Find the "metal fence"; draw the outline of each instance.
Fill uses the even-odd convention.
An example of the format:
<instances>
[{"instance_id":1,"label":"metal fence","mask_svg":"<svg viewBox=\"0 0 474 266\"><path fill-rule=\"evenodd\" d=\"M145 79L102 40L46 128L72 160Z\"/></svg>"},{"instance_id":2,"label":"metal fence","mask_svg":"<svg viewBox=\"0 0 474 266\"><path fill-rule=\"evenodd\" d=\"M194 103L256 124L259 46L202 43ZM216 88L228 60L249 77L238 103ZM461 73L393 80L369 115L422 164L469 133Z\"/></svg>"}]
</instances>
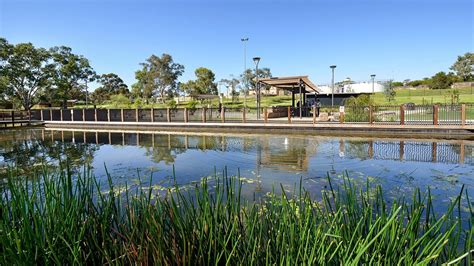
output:
<instances>
[{"instance_id":1,"label":"metal fence","mask_svg":"<svg viewBox=\"0 0 474 266\"><path fill-rule=\"evenodd\" d=\"M257 108L232 107L212 108L166 108L132 109L46 109L26 111L0 111L0 121L22 120L78 122L82 121L87 122L146 122L223 123L304 123L308 124L319 123L338 123L361 124L392 125L474 125L474 104L459 104L457 105L399 105L363 106L323 106L319 108L296 108L285 106L281 107Z\"/></svg>"}]
</instances>

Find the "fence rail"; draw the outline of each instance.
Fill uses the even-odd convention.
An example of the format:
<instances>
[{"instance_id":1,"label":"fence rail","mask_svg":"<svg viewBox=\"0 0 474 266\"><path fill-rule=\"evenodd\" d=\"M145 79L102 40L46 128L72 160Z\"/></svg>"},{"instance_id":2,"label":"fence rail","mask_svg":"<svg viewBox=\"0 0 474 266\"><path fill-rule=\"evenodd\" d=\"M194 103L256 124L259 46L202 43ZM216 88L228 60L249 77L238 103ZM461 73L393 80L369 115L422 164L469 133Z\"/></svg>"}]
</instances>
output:
<instances>
[{"instance_id":1,"label":"fence rail","mask_svg":"<svg viewBox=\"0 0 474 266\"><path fill-rule=\"evenodd\" d=\"M132 109L40 109L28 111L11 110L7 111L0 111L0 121L6 123L13 121L51 121L92 122L164 122L205 123L304 123L308 124L325 123L369 124L390 125L474 125L474 104L461 104L457 105L408 105L360 106L346 106L342 108L337 106L307 107L301 110L304 117L299 118L300 108L285 107L255 108L232 107L212 108L166 108Z\"/></svg>"}]
</instances>

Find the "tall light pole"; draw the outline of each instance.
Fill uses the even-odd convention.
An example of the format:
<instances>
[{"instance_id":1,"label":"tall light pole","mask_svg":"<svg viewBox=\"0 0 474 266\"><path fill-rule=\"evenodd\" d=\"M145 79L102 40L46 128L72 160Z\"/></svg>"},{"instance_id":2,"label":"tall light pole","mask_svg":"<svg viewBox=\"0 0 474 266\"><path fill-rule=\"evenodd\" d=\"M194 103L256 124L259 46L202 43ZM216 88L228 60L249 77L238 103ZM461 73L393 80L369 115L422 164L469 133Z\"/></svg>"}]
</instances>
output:
<instances>
[{"instance_id":1,"label":"tall light pole","mask_svg":"<svg viewBox=\"0 0 474 266\"><path fill-rule=\"evenodd\" d=\"M248 42L249 38L247 37L243 38L241 38L241 42L243 43L244 49L244 68L243 77L245 80L246 64L246 43ZM244 109L246 106L246 100L247 88L247 84L244 84Z\"/></svg>"},{"instance_id":2,"label":"tall light pole","mask_svg":"<svg viewBox=\"0 0 474 266\"><path fill-rule=\"evenodd\" d=\"M260 95L258 71L258 66L260 59L260 57L254 57L253 60L256 66L255 75L256 73L256 87L257 103L257 119L260 119Z\"/></svg>"},{"instance_id":3,"label":"tall light pole","mask_svg":"<svg viewBox=\"0 0 474 266\"><path fill-rule=\"evenodd\" d=\"M337 65L331 65L330 67L332 70L332 91L331 102L331 106L334 106L334 73L336 66Z\"/></svg>"},{"instance_id":4,"label":"tall light pole","mask_svg":"<svg viewBox=\"0 0 474 266\"><path fill-rule=\"evenodd\" d=\"M374 80L376 75L374 74L370 75L370 76L372 80L372 94L374 94Z\"/></svg>"}]
</instances>

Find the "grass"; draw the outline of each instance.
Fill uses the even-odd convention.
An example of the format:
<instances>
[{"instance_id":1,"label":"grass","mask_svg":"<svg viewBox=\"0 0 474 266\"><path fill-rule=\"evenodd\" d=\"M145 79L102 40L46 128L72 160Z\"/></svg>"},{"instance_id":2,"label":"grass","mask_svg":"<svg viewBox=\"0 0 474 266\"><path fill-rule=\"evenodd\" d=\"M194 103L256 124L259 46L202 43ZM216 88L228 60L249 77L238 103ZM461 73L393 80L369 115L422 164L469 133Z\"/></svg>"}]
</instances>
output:
<instances>
[{"instance_id":1,"label":"grass","mask_svg":"<svg viewBox=\"0 0 474 266\"><path fill-rule=\"evenodd\" d=\"M389 103L382 92L375 93L372 97L376 105L399 105L405 103L425 104L428 105L437 103L444 104L451 104L451 95L454 89L438 90L433 90L425 88L421 88L417 89L397 89L395 99ZM291 96L262 96L261 101L261 107L282 106L291 106ZM139 107L144 108L166 108L167 104L142 104L139 106L133 104L127 105L116 105L112 103L99 105L96 107L101 108L135 108ZM459 102L464 103L474 103L474 89L469 87L457 89L459 93ZM242 97L233 102L230 98L223 99L223 104L227 107L244 107L244 99ZM198 105L197 107L207 106L209 104L215 107L218 106L219 101L217 98L216 99L204 101L202 105ZM256 103L255 96L247 96L246 105L248 107L256 107ZM187 106L188 102L180 102L178 105L179 108L183 108ZM78 105L74 108L83 108L83 105ZM298 96L295 100L298 101Z\"/></svg>"},{"instance_id":2,"label":"grass","mask_svg":"<svg viewBox=\"0 0 474 266\"><path fill-rule=\"evenodd\" d=\"M380 187L359 189L347 177L340 189L334 189L329 179L329 190L323 192L322 200L316 201L300 186L291 195L283 191L269 194L263 199L252 201L241 198L242 184L237 177L216 177L205 179L187 191L172 185L165 194L157 192L157 186L151 182L133 187L114 187L109 176L107 192L103 192L98 180L87 171L82 175L73 176L68 170L51 173L43 172L31 179L19 179L13 170L2 191L0 210L0 264L166 264L198 265L207 264L251 264L255 265L282 264L321 264L358 265L362 264L407 265L438 264L455 260L465 263L473 259L468 251L472 249L474 233L470 219L466 230L461 225L461 202L465 194L470 213L473 214L467 193L461 192L443 215L435 215L429 191L424 196L418 189L411 200L385 201Z\"/></svg>"}]
</instances>

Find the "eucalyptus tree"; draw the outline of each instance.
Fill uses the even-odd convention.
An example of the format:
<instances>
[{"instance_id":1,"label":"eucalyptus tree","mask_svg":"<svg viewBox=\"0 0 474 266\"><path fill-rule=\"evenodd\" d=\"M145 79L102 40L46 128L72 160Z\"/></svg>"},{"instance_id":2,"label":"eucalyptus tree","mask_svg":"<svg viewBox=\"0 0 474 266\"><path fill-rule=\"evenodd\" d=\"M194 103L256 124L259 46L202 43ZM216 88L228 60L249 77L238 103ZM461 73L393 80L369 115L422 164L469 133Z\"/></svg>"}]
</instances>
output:
<instances>
[{"instance_id":1,"label":"eucalyptus tree","mask_svg":"<svg viewBox=\"0 0 474 266\"><path fill-rule=\"evenodd\" d=\"M195 74L196 78L195 80L191 80L183 84L182 83L182 87L189 95L194 96L201 94L205 94L218 95L217 83L215 81L215 75L212 70L204 67L200 67L195 70Z\"/></svg>"},{"instance_id":2,"label":"eucalyptus tree","mask_svg":"<svg viewBox=\"0 0 474 266\"><path fill-rule=\"evenodd\" d=\"M116 74L113 73L103 74L96 80L103 86L97 87L91 95L92 100L97 103L102 103L105 101L110 100L110 96L119 94L128 95L129 93L128 87L120 77Z\"/></svg>"},{"instance_id":3,"label":"eucalyptus tree","mask_svg":"<svg viewBox=\"0 0 474 266\"><path fill-rule=\"evenodd\" d=\"M474 53L470 53L468 52L461 56L458 56L457 61L451 66L450 70L451 70L455 71L457 76L463 80L461 81L470 81L474 80Z\"/></svg>"},{"instance_id":4,"label":"eucalyptus tree","mask_svg":"<svg viewBox=\"0 0 474 266\"><path fill-rule=\"evenodd\" d=\"M146 103L149 103L150 99L155 96L159 97L161 102L164 102L166 96L172 97L171 96L175 95L178 85L177 79L184 73L184 66L178 63L174 62L172 56L168 54L162 54L162 56L151 55L144 63L141 63L142 68L134 73L137 81L132 87L132 94L136 96L139 95L144 98Z\"/></svg>"},{"instance_id":5,"label":"eucalyptus tree","mask_svg":"<svg viewBox=\"0 0 474 266\"><path fill-rule=\"evenodd\" d=\"M89 60L81 55L77 55L73 53L71 48L63 46L58 47L54 47L50 49L51 56L54 63L54 69L52 77L52 82L53 88L51 96L61 101L63 108L67 108L67 100L82 97L85 88L87 90L87 82L93 82L96 78L96 73L90 65Z\"/></svg>"},{"instance_id":6,"label":"eucalyptus tree","mask_svg":"<svg viewBox=\"0 0 474 266\"><path fill-rule=\"evenodd\" d=\"M22 106L25 110L30 110L32 106L39 102L40 97L51 84L51 77L53 66L50 61L50 54L46 49L40 48L36 48L30 43L21 43L14 45L10 44L4 39L0 37L0 89L4 98L13 101L19 101Z\"/></svg>"}]
</instances>

